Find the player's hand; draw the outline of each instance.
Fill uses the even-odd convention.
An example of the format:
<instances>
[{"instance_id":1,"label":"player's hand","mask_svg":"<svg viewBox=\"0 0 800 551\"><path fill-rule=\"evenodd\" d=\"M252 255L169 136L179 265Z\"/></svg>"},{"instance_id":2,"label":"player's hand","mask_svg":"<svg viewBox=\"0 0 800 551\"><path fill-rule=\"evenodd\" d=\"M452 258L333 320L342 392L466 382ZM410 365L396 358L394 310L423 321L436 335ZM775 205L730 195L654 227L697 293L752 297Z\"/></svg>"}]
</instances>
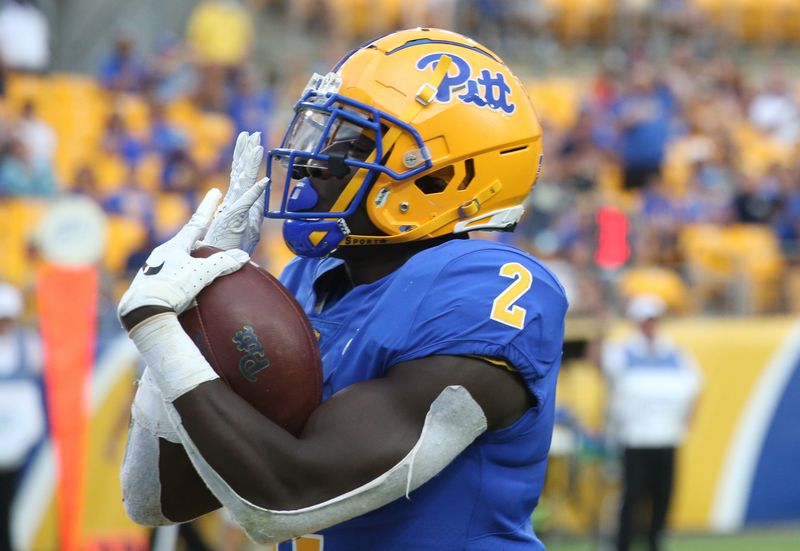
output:
<instances>
[{"instance_id":1,"label":"player's hand","mask_svg":"<svg viewBox=\"0 0 800 551\"><path fill-rule=\"evenodd\" d=\"M265 151L260 144L261 133L257 132L250 135L245 131L238 135L234 152L228 191L202 243L225 250L237 248L252 254L259 240L263 218L265 195L264 191L269 180L266 178L256 181L259 168Z\"/></svg>"},{"instance_id":2,"label":"player's hand","mask_svg":"<svg viewBox=\"0 0 800 551\"><path fill-rule=\"evenodd\" d=\"M198 239L206 234L214 212L221 198L221 191L212 188L206 195L189 221L173 238L154 249L122 298L118 307L118 314L120 319L135 310L147 306L158 306L172 310L179 314L189 307L197 294L217 277L234 272L249 260L249 254L236 248L216 253L206 258L191 258L190 253Z\"/></svg>"}]
</instances>

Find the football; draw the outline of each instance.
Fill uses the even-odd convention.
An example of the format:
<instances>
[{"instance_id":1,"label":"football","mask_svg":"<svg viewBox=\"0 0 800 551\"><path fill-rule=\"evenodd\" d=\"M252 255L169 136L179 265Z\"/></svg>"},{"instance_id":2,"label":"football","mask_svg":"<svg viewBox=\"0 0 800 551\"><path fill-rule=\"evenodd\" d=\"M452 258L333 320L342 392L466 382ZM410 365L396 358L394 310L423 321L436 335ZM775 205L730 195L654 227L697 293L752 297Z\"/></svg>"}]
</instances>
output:
<instances>
[{"instance_id":1,"label":"football","mask_svg":"<svg viewBox=\"0 0 800 551\"><path fill-rule=\"evenodd\" d=\"M278 280L256 264L249 262L236 272L219 278L197 295L196 305L179 316L180 323L221 378L239 395L265 416L295 435L299 434L311 413L322 400L322 365L316 337L308 319L299 304ZM207 257L219 250L204 245L191 253L197 257Z\"/></svg>"}]
</instances>

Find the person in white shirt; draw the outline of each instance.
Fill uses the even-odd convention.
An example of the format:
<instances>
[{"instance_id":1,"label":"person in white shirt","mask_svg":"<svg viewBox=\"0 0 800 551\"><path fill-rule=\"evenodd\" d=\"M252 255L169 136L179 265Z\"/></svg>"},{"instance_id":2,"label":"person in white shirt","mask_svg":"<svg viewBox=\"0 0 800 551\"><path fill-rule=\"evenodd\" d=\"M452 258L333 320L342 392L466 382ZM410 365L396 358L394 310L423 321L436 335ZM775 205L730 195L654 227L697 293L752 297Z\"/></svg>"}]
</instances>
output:
<instances>
[{"instance_id":1,"label":"person in white shirt","mask_svg":"<svg viewBox=\"0 0 800 551\"><path fill-rule=\"evenodd\" d=\"M788 77L783 69L777 67L771 76L767 86L754 97L748 108L748 116L751 122L761 131L769 136L775 141L787 147L795 147L800 141L800 104L795 97Z\"/></svg>"},{"instance_id":2,"label":"person in white shirt","mask_svg":"<svg viewBox=\"0 0 800 551\"><path fill-rule=\"evenodd\" d=\"M647 535L649 550L656 551L660 549L674 481L675 452L683 441L702 385L701 376L692 359L674 343L659 332L659 322L667 310L664 301L653 295L637 295L629 302L628 317L637 327L637 331L623 342L608 344L604 350L602 366L608 382L609 394L609 430L615 443L622 448L624 455L624 484L617 539L617 550L626 551L630 548L633 535L633 523L643 502L649 498L652 504Z\"/></svg>"},{"instance_id":3,"label":"person in white shirt","mask_svg":"<svg viewBox=\"0 0 800 551\"><path fill-rule=\"evenodd\" d=\"M39 9L34 0L6 0L0 7L0 53L7 67L18 70L40 72L47 69L50 61L49 38L49 24L43 12Z\"/></svg>"},{"instance_id":4,"label":"person in white shirt","mask_svg":"<svg viewBox=\"0 0 800 551\"><path fill-rule=\"evenodd\" d=\"M21 115L17 122L20 141L24 144L28 151L32 162L36 164L51 164L57 144L57 137L54 129L37 115L35 103L31 99L24 101L21 111Z\"/></svg>"},{"instance_id":5,"label":"person in white shirt","mask_svg":"<svg viewBox=\"0 0 800 551\"><path fill-rule=\"evenodd\" d=\"M44 430L44 415L39 382L43 358L40 342L36 334L21 327L18 322L23 309L22 294L13 286L0 282L0 551L12 551L10 520L17 482L23 470L28 453L41 437Z\"/></svg>"}]
</instances>

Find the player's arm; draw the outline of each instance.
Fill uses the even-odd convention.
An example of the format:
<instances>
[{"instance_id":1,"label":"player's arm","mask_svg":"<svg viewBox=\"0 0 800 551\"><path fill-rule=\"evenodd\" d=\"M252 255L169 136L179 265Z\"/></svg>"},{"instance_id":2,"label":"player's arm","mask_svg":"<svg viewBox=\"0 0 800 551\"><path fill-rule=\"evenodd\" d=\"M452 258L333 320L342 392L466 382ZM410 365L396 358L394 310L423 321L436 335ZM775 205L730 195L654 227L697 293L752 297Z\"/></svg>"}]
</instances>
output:
<instances>
[{"instance_id":1,"label":"player's arm","mask_svg":"<svg viewBox=\"0 0 800 551\"><path fill-rule=\"evenodd\" d=\"M440 472L485 430L511 425L532 403L528 392L515 373L494 367L480 359L452 356L432 356L395 365L386 377L354 385L332 397L315 411L298 439L271 422L220 381L189 337L182 331L174 313L162 313L142 321L129 333L149 364L161 366L155 373L167 405L167 411L192 462L205 483L256 541L275 542L330 526L382 506L404 496Z\"/></svg>"},{"instance_id":2,"label":"player's arm","mask_svg":"<svg viewBox=\"0 0 800 551\"><path fill-rule=\"evenodd\" d=\"M192 465L168 416L160 392L147 368L139 381L131 408L131 418L120 478L124 506L130 518L143 525L156 526L191 520L220 507L219 502L207 488Z\"/></svg>"},{"instance_id":3,"label":"player's arm","mask_svg":"<svg viewBox=\"0 0 800 551\"><path fill-rule=\"evenodd\" d=\"M453 356L433 356L397 365L383 378L356 384L337 394L314 411L300 437L296 438L263 417L219 380L204 384L178 398L174 404L188 435L204 459L239 496L265 509L294 510L322 503L372 481L398 464L417 444L433 403L450 387L460 387L479 408L482 427L469 426L470 419L449 419L452 430L492 430L510 425L532 405L532 399L517 375L477 359Z\"/></svg>"}]
</instances>

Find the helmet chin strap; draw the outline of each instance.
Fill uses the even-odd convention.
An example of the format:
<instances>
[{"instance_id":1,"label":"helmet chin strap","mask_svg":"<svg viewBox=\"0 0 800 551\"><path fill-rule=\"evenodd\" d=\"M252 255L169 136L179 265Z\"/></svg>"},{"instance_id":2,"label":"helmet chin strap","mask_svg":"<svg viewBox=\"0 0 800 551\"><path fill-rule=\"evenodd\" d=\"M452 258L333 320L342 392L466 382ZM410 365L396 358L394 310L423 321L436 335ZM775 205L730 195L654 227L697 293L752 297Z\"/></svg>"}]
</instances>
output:
<instances>
[{"instance_id":1,"label":"helmet chin strap","mask_svg":"<svg viewBox=\"0 0 800 551\"><path fill-rule=\"evenodd\" d=\"M351 236L344 219L288 220L284 223L284 238L288 246L298 255L316 257L327 255L340 245L360 245L409 241L423 236L443 226L448 221L442 222L437 218L413 230L394 236ZM405 122L411 122L425 107L431 103L452 63L452 58L443 54L436 67L430 81L423 84L418 91L414 102L409 105L399 118ZM330 212L342 212L346 210L362 186L369 173L369 169L359 168L331 208ZM388 152L400 136L402 131L399 127L393 126L386 132L381 143L381 151ZM378 148L367 158L366 162L374 162ZM350 242L356 237L359 242ZM306 184L307 188L312 188L311 184Z\"/></svg>"}]
</instances>

